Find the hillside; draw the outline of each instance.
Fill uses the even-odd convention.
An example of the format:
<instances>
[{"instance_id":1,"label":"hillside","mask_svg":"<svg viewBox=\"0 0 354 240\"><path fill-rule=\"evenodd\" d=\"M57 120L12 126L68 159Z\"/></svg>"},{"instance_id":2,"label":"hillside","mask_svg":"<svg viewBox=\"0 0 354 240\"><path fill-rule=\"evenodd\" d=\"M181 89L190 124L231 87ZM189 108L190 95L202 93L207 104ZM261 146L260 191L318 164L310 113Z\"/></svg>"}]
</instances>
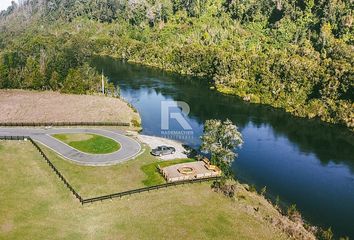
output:
<instances>
[{"instance_id":1,"label":"hillside","mask_svg":"<svg viewBox=\"0 0 354 240\"><path fill-rule=\"evenodd\" d=\"M349 0L259 0L131 0L127 1L109 0L61 0L40 0L38 1L25 1L19 6L15 4L0 14L0 88L50 89L70 93L83 93L96 91L99 74L88 65L90 57L95 54L112 56L180 73L204 77L212 82L218 91L239 96L250 102L267 104L284 109L297 116L320 119L327 122L341 124L353 129L354 125L354 86L353 11L353 2Z\"/></svg>"}]
</instances>

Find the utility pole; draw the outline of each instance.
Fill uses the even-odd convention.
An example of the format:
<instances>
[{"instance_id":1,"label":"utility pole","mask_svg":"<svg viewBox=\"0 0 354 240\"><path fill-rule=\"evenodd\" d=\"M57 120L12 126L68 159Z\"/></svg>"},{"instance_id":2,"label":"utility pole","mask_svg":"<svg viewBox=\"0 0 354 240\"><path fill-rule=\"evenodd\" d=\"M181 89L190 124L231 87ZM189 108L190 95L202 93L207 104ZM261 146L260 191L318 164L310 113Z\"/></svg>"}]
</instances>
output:
<instances>
[{"instance_id":1,"label":"utility pole","mask_svg":"<svg viewBox=\"0 0 354 240\"><path fill-rule=\"evenodd\" d=\"M104 83L105 85L104 80L104 76L103 72L104 73L102 68L102 93L105 94L105 88Z\"/></svg>"}]
</instances>

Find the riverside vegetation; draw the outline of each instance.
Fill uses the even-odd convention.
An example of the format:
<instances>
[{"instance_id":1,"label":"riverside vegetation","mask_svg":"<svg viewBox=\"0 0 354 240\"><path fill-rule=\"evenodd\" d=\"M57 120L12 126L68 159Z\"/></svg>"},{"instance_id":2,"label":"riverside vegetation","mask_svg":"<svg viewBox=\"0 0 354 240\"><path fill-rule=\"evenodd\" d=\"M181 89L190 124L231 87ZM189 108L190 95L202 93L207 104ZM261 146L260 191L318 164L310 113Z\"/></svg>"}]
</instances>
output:
<instances>
[{"instance_id":1,"label":"riverside vegetation","mask_svg":"<svg viewBox=\"0 0 354 240\"><path fill-rule=\"evenodd\" d=\"M185 74L204 77L210 80L217 90L229 94L234 94L252 102L268 104L281 108L297 116L320 119L327 122L341 124L353 129L354 123L353 32L353 2L349 0L263 0L259 1L249 0L131 0L127 1L109 0L62 0L31 1L25 0L20 6L15 3L0 15L0 88L13 88L50 89L73 93L85 93L99 90L100 84L99 73L88 65L91 56L95 54L112 56Z\"/></svg>"}]
</instances>

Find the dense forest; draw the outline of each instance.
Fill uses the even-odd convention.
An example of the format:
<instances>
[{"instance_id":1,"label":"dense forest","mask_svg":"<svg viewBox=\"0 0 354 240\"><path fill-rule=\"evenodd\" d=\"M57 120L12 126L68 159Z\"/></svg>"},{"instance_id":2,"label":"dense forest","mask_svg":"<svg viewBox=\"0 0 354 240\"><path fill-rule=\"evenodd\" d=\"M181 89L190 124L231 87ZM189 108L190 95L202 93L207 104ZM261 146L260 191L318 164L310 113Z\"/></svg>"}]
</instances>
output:
<instances>
[{"instance_id":1,"label":"dense forest","mask_svg":"<svg viewBox=\"0 0 354 240\"><path fill-rule=\"evenodd\" d=\"M50 89L73 93L86 93L98 90L100 74L89 66L90 57L96 54L113 56L119 58L189 75L202 76L211 81L218 91L239 96L248 101L266 104L281 108L297 116L313 118L354 128L354 51L353 16L354 2L349 0L93 0L25 0L14 4L0 14L0 88Z\"/></svg>"}]
</instances>

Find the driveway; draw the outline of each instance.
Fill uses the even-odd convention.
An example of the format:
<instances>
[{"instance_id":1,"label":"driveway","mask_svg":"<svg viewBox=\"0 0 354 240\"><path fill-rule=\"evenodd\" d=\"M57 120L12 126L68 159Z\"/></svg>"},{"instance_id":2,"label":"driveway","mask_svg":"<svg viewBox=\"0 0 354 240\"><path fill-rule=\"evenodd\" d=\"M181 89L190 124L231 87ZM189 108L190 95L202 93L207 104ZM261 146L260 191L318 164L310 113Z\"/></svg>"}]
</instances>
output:
<instances>
[{"instance_id":1,"label":"driveway","mask_svg":"<svg viewBox=\"0 0 354 240\"><path fill-rule=\"evenodd\" d=\"M187 151L183 146L182 143L175 140L158 137L153 136L141 135L139 134L136 136L139 141L147 144L152 149L156 148L163 145L167 146L174 147L176 151L175 152L174 154L165 155L157 158L159 158L163 160L167 160L182 159L188 158Z\"/></svg>"},{"instance_id":2,"label":"driveway","mask_svg":"<svg viewBox=\"0 0 354 240\"><path fill-rule=\"evenodd\" d=\"M129 137L125 136L123 131L116 130L112 130L76 128L52 128L48 129L42 128L0 128L0 136L29 136L34 140L41 143L56 152L60 155L70 160L82 165L99 166L111 165L127 161L138 155L141 149L141 145L135 140ZM109 154L87 154L75 149L51 136L53 134L61 134L64 133L90 133L104 136L112 139L118 142L121 146L120 150Z\"/></svg>"}]
</instances>

